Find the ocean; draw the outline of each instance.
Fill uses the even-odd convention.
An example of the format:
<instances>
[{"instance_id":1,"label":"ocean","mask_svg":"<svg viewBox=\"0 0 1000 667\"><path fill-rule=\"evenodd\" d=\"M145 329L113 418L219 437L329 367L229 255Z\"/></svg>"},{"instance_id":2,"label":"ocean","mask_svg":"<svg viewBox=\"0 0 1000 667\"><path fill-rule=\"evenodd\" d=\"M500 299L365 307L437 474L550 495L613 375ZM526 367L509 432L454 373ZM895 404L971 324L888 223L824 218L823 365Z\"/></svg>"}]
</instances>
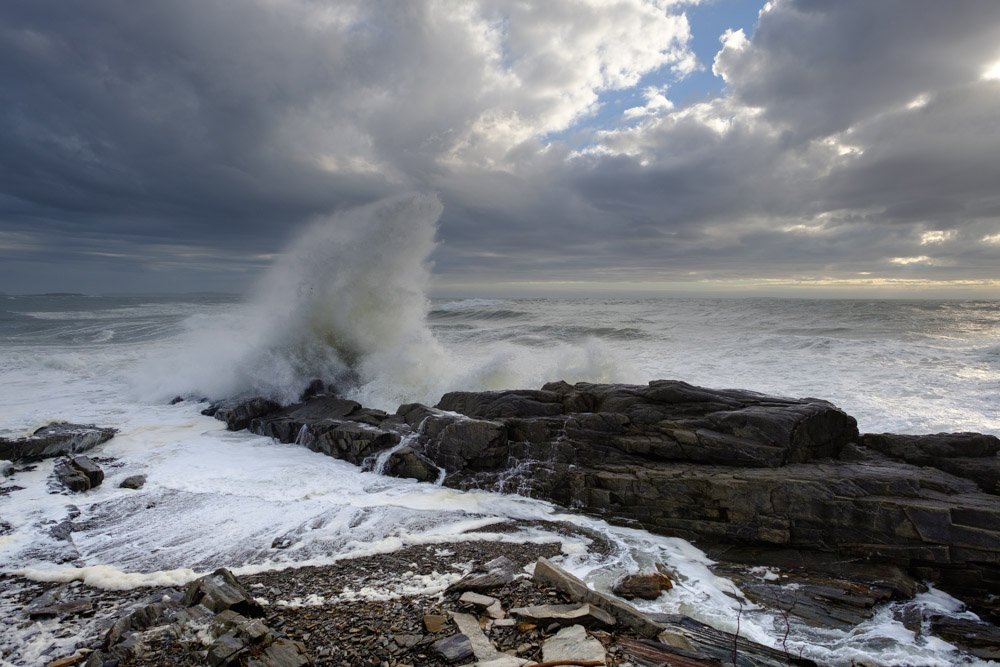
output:
<instances>
[{"instance_id":1,"label":"ocean","mask_svg":"<svg viewBox=\"0 0 1000 667\"><path fill-rule=\"evenodd\" d=\"M318 563L423 544L462 540L563 541L564 565L596 586L606 586L626 570L665 561L682 576L682 583L646 609L685 614L733 632L735 585L710 573L706 556L683 540L622 528L536 500L481 491L465 492L362 472L350 464L244 432L227 432L221 422L201 415L199 399L258 393L289 401L318 375L340 382L346 393L370 406L391 410L404 401L435 402L447 389L534 388L552 380L644 383L659 378L830 400L857 418L862 431L926 432L968 430L1000 434L1000 303L993 301L915 301L658 298L632 299L426 299L418 292L402 305L377 289L342 302L306 283L284 301L267 292L271 276L250 300L220 295L96 296L64 295L0 297L0 435L20 435L56 419L110 426L121 430L99 453L111 458L107 483L82 497L51 494L46 487L51 461L16 476L18 489L0 497L0 517L9 527L0 538L0 569L42 580L78 580L108 588L179 583L221 565L240 573ZM851 633L794 626L787 646L824 663L954 664L956 652L939 639L912 636L886 608ZM540 525L513 533L489 531L489 526L511 519L572 524L598 533L615 546L610 555L590 554L586 538L567 538ZM741 635L774 646L784 630L778 614L749 605L742 619ZM47 646L72 640L37 630L9 638L7 648L27 664ZM83 515L71 546L50 536L51 524L65 519L72 502ZM450 581L443 572L441 580L403 581L378 595L439 591ZM918 597L921 605L960 615L960 603L934 588ZM117 479L144 473L150 479L141 493L117 488ZM295 547L276 552L272 540L293 534ZM171 405L174 395L191 400Z\"/></svg>"}]
</instances>

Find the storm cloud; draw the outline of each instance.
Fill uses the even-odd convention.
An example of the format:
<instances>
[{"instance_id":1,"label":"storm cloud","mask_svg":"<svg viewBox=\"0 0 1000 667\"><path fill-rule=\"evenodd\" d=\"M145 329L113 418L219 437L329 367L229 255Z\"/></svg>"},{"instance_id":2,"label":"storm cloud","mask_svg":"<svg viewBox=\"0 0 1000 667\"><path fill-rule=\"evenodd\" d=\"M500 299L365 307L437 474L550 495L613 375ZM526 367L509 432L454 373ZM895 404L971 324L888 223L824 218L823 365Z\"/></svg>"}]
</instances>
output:
<instances>
[{"instance_id":1,"label":"storm cloud","mask_svg":"<svg viewBox=\"0 0 1000 667\"><path fill-rule=\"evenodd\" d=\"M758 284L963 286L998 291L1000 253L1000 4L994 2L776 0L765 5L753 33L725 32L713 62L699 62L690 48L689 3L647 0L412 2L281 0L159 2L11 0L0 5L0 291L78 289L82 291L240 289L314 216L411 189L438 192L444 205L434 269L442 286L536 283ZM720 95L680 106L670 103L670 86L700 68L710 68L725 83ZM593 122L616 93L646 86L651 78L667 83L647 92L647 105L626 110L610 126Z\"/></svg>"}]
</instances>

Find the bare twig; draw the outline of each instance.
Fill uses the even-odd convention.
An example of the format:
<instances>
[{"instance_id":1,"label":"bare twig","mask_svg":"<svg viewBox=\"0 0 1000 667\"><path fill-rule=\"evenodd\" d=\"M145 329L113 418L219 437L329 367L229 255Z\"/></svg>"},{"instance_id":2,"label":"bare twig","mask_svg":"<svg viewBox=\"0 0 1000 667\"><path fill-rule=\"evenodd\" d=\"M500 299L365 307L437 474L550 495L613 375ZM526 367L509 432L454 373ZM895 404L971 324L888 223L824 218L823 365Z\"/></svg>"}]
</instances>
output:
<instances>
[{"instance_id":1,"label":"bare twig","mask_svg":"<svg viewBox=\"0 0 1000 667\"><path fill-rule=\"evenodd\" d=\"M575 660L569 659L567 660L558 660L535 663L530 663L528 667L602 667L606 662L599 660Z\"/></svg>"},{"instance_id":2,"label":"bare twig","mask_svg":"<svg viewBox=\"0 0 1000 667\"><path fill-rule=\"evenodd\" d=\"M785 629L781 641L782 649L785 655L786 660L791 662L792 658L788 649L787 642L790 632L790 614L796 606L798 602L798 598L794 596L791 603L787 608L782 606L782 602L777 593L773 593L773 599L774 605L785 624ZM800 650L800 658L801 656L801 648Z\"/></svg>"},{"instance_id":3,"label":"bare twig","mask_svg":"<svg viewBox=\"0 0 1000 667\"><path fill-rule=\"evenodd\" d=\"M738 657L738 645L742 612L743 612L743 600L737 597L737 601L739 605L736 630L733 641L732 660L734 666L737 665Z\"/></svg>"}]
</instances>

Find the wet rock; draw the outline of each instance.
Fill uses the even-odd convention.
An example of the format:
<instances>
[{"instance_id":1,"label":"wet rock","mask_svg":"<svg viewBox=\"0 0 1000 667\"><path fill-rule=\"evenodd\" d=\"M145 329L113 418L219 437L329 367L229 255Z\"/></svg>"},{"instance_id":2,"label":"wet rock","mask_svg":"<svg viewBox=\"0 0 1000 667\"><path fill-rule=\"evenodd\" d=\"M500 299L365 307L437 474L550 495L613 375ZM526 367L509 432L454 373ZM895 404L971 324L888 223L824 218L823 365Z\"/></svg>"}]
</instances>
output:
<instances>
[{"instance_id":1,"label":"wet rock","mask_svg":"<svg viewBox=\"0 0 1000 667\"><path fill-rule=\"evenodd\" d=\"M515 563L505 556L501 556L486 563L482 567L471 572L449 587L448 591L477 591L488 590L510 584L521 571Z\"/></svg>"},{"instance_id":2,"label":"wet rock","mask_svg":"<svg viewBox=\"0 0 1000 667\"><path fill-rule=\"evenodd\" d=\"M665 591L670 590L673 586L672 580L665 574L657 572L627 575L618 580L611 590L620 597L631 600L636 598L648 600L655 600Z\"/></svg>"},{"instance_id":3,"label":"wet rock","mask_svg":"<svg viewBox=\"0 0 1000 667\"><path fill-rule=\"evenodd\" d=\"M226 423L227 429L232 430L241 430L247 428L252 420L277 411L281 408L279 404L269 399L261 397L228 401L212 406L201 413L220 420Z\"/></svg>"},{"instance_id":4,"label":"wet rock","mask_svg":"<svg viewBox=\"0 0 1000 667\"><path fill-rule=\"evenodd\" d=\"M388 415L382 411L363 408L358 402L328 396L318 396L305 402L277 410L250 421L248 428L253 433L274 438L281 442L301 444L313 450L357 465L400 442L400 435L377 427Z\"/></svg>"},{"instance_id":5,"label":"wet rock","mask_svg":"<svg viewBox=\"0 0 1000 667\"><path fill-rule=\"evenodd\" d=\"M1000 579L1000 506L976 484L990 486L993 462L1000 468L993 437L974 434L943 435L909 446L941 468L959 465L942 455L962 453L962 460L981 462L962 478L933 467L921 467L855 444L860 440L855 420L824 400L773 397L739 390L711 390L671 381L653 381L647 386L550 383L540 391L457 392L444 396L436 409L407 406L403 416L421 418L415 449L448 472L443 484L456 488L487 488L545 499L601 516L608 520L694 541L700 547L737 546L834 554L841 559L895 566L919 579L929 579L988 614L991 606L981 593ZM845 451L851 460L837 459Z\"/></svg>"},{"instance_id":6,"label":"wet rock","mask_svg":"<svg viewBox=\"0 0 1000 667\"><path fill-rule=\"evenodd\" d=\"M16 439L0 438L0 459L19 462L27 462L62 456L68 456L84 452L111 439L117 431L111 428L102 428L91 425L82 425L63 422L54 422L35 431L31 436Z\"/></svg>"},{"instance_id":7,"label":"wet rock","mask_svg":"<svg viewBox=\"0 0 1000 667\"><path fill-rule=\"evenodd\" d=\"M878 434L865 434L862 438L863 445L894 459L921 466L931 466L956 476L974 481L986 493L1000 495L1000 438L985 434L963 432L924 435Z\"/></svg>"},{"instance_id":8,"label":"wet rock","mask_svg":"<svg viewBox=\"0 0 1000 667\"><path fill-rule=\"evenodd\" d=\"M71 519L66 519L54 525L49 531L50 535L57 540L68 542L72 540L72 533L75 527Z\"/></svg>"},{"instance_id":9,"label":"wet rock","mask_svg":"<svg viewBox=\"0 0 1000 667\"><path fill-rule=\"evenodd\" d=\"M236 660L238 654L247 648L247 642L233 633L228 633L219 637L209 646L208 653L208 663L213 667L218 667L221 665L227 665Z\"/></svg>"},{"instance_id":10,"label":"wet rock","mask_svg":"<svg viewBox=\"0 0 1000 667\"><path fill-rule=\"evenodd\" d=\"M48 618L62 618L82 614L86 614L94 610L94 605L92 600L84 598L73 599L69 597L72 593L72 589L67 585L62 585L45 592L27 604L26 610L28 617L34 620Z\"/></svg>"},{"instance_id":11,"label":"wet rock","mask_svg":"<svg viewBox=\"0 0 1000 667\"><path fill-rule=\"evenodd\" d=\"M281 638L272 641L259 657L247 658L246 667L302 667L313 664L302 643Z\"/></svg>"},{"instance_id":12,"label":"wet rock","mask_svg":"<svg viewBox=\"0 0 1000 667\"><path fill-rule=\"evenodd\" d=\"M277 537L272 541L271 548L274 549L286 549L293 545L295 541L294 537L286 535L286 536Z\"/></svg>"},{"instance_id":13,"label":"wet rock","mask_svg":"<svg viewBox=\"0 0 1000 667\"><path fill-rule=\"evenodd\" d=\"M556 418L564 424L569 442L603 446L619 452L662 459L740 466L774 466L836 456L844 445L858 440L856 421L828 402L812 399L788 399L735 390L708 390L681 382L661 380L652 382L647 386L550 383L540 391L456 392L445 395L437 407L478 419L529 418L543 423L546 418Z\"/></svg>"},{"instance_id":14,"label":"wet rock","mask_svg":"<svg viewBox=\"0 0 1000 667\"><path fill-rule=\"evenodd\" d=\"M582 625L572 625L562 629L552 637L546 639L542 646L543 660L548 662L567 661L595 662L604 665L606 660L606 652L601 642L587 635L586 631Z\"/></svg>"},{"instance_id":15,"label":"wet rock","mask_svg":"<svg viewBox=\"0 0 1000 667\"><path fill-rule=\"evenodd\" d=\"M942 433L926 435L911 435L886 433L878 434L864 434L861 444L889 456L919 465L932 465L937 459L968 458L988 458L997 456L1000 451L1000 438L990 435L966 432Z\"/></svg>"},{"instance_id":16,"label":"wet rock","mask_svg":"<svg viewBox=\"0 0 1000 667\"><path fill-rule=\"evenodd\" d=\"M397 477L414 479L424 482L435 482L439 476L440 471L429 459L410 447L402 447L390 455L384 471L386 475Z\"/></svg>"},{"instance_id":17,"label":"wet rock","mask_svg":"<svg viewBox=\"0 0 1000 667\"><path fill-rule=\"evenodd\" d=\"M616 620L611 614L589 603L573 603L575 604L542 605L514 608L510 610L511 615L524 619L536 624L545 626L554 623L561 626L574 625L579 625L587 627L610 627L616 625Z\"/></svg>"},{"instance_id":18,"label":"wet rock","mask_svg":"<svg viewBox=\"0 0 1000 667\"><path fill-rule=\"evenodd\" d=\"M504 425L498 422L449 416L428 416L422 423L420 431L426 438L423 445L423 453L428 459L448 472L491 470L504 466L508 460L507 431Z\"/></svg>"},{"instance_id":19,"label":"wet rock","mask_svg":"<svg viewBox=\"0 0 1000 667\"><path fill-rule=\"evenodd\" d=\"M216 613L229 609L248 617L258 617L263 616L263 610L250 594L226 568L220 568L211 574L191 582L186 588L183 603L188 607L199 604Z\"/></svg>"},{"instance_id":20,"label":"wet rock","mask_svg":"<svg viewBox=\"0 0 1000 667\"><path fill-rule=\"evenodd\" d=\"M980 658L986 660L1000 660L1000 628L985 622L939 615L930 617L930 632Z\"/></svg>"},{"instance_id":21,"label":"wet rock","mask_svg":"<svg viewBox=\"0 0 1000 667\"><path fill-rule=\"evenodd\" d=\"M300 397L300 402L303 402L320 395L327 393L328 389L325 384L321 379L317 378L312 380L309 384L303 391Z\"/></svg>"},{"instance_id":22,"label":"wet rock","mask_svg":"<svg viewBox=\"0 0 1000 667\"><path fill-rule=\"evenodd\" d=\"M137 490L142 488L146 482L148 476L144 475L134 475L126 478L119 484L119 488L124 488Z\"/></svg>"},{"instance_id":23,"label":"wet rock","mask_svg":"<svg viewBox=\"0 0 1000 667\"><path fill-rule=\"evenodd\" d=\"M58 460L53 471L57 480L70 491L79 492L87 491L98 486L103 482L104 474L103 470L87 456L78 456L70 458Z\"/></svg>"},{"instance_id":24,"label":"wet rock","mask_svg":"<svg viewBox=\"0 0 1000 667\"><path fill-rule=\"evenodd\" d=\"M450 663L455 664L459 664L471 659L474 655L471 643L465 635L461 634L456 634L436 641L432 646L433 650L445 660Z\"/></svg>"},{"instance_id":25,"label":"wet rock","mask_svg":"<svg viewBox=\"0 0 1000 667\"><path fill-rule=\"evenodd\" d=\"M344 422L337 424L313 424L308 427L310 437L304 444L311 450L358 465L362 464L365 460L399 443L400 438L398 434L381 430L368 425L351 422Z\"/></svg>"}]
</instances>

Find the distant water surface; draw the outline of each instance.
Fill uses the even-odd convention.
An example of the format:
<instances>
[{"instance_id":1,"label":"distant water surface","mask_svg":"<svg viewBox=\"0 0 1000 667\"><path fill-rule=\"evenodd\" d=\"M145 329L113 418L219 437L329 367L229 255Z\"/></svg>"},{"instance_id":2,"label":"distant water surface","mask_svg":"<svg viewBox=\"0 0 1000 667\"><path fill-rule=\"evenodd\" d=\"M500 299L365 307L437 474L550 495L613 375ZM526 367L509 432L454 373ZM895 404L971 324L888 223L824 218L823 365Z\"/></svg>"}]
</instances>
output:
<instances>
[{"instance_id":1,"label":"distant water surface","mask_svg":"<svg viewBox=\"0 0 1000 667\"><path fill-rule=\"evenodd\" d=\"M644 382L662 377L696 384L829 399L859 419L862 430L912 432L964 430L1000 433L1000 303L988 301L841 301L754 299L455 299L404 304L361 262L350 297L302 282L307 271L279 276L295 289L245 303L226 296L0 297L0 435L21 434L56 419L115 426L121 432L101 448L108 476L101 488L73 497L48 492L49 461L7 482L24 488L0 497L0 570L115 587L176 583L223 564L240 572L326 562L347 556L392 551L404 546L467 539L562 541L565 566L600 588L624 572L662 561L678 573L679 585L648 608L667 613L684 613L731 632L742 614L741 635L777 647L786 630L782 616L766 609L737 605L733 583L710 574L706 557L685 541L609 525L536 500L481 491L465 492L366 473L342 461L243 432L228 432L194 400L168 405L174 395L196 398L263 392L284 400L296 396L316 374L354 382L349 392L367 405L393 410L402 401L433 402L450 389L537 387L550 380ZM824 664L956 664L955 649L934 638L913 636L886 608L850 634L792 625L786 646ZM11 626L0 647L15 664L39 664L73 649L73 638ZM569 524L600 534L612 547L610 554L589 553L586 540L568 538L541 521ZM958 602L932 589L918 603L938 613L961 615ZM49 528L68 517L73 504L80 512L70 543L54 538ZM140 492L117 488L121 478L142 473L150 479ZM514 518L537 527L490 534L489 526ZM16 618L15 602L2 598L0 617ZM278 536L294 545L278 552L270 546ZM411 592L429 583L400 581Z\"/></svg>"}]
</instances>

